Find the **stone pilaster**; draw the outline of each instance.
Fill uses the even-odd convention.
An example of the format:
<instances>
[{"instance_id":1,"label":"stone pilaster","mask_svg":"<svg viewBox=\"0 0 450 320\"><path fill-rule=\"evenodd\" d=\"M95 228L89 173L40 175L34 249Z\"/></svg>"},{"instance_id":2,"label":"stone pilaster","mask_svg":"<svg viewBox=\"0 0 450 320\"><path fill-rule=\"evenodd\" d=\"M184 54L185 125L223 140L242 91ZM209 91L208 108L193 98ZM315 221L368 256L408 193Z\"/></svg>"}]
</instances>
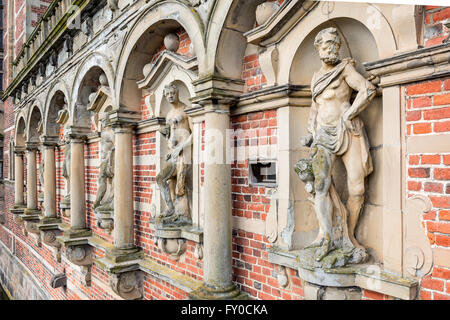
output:
<instances>
[{"instance_id":1,"label":"stone pilaster","mask_svg":"<svg viewBox=\"0 0 450 320\"><path fill-rule=\"evenodd\" d=\"M37 143L26 142L26 146L27 166L27 204L25 212L28 215L39 214L40 212L37 207L37 178L36 163L36 159Z\"/></svg>"},{"instance_id":2,"label":"stone pilaster","mask_svg":"<svg viewBox=\"0 0 450 320\"><path fill-rule=\"evenodd\" d=\"M24 150L20 147L16 147L14 151L15 157L15 201L14 208L18 209L25 207L24 190L24 163L23 158L24 154Z\"/></svg>"},{"instance_id":3,"label":"stone pilaster","mask_svg":"<svg viewBox=\"0 0 450 320\"><path fill-rule=\"evenodd\" d=\"M231 165L227 160L227 131L230 127L229 105L211 103L205 106L205 150L206 150L204 187L205 193L205 203L204 238L204 283L200 288L190 294L190 299L236 299L245 298L232 281L232 246L231 203Z\"/></svg>"},{"instance_id":4,"label":"stone pilaster","mask_svg":"<svg viewBox=\"0 0 450 320\"><path fill-rule=\"evenodd\" d=\"M45 161L44 166L44 217L43 222L56 222L57 218L56 209L56 168L55 149L56 143L50 141L44 138L43 141L43 147L45 155L44 157Z\"/></svg>"}]
</instances>

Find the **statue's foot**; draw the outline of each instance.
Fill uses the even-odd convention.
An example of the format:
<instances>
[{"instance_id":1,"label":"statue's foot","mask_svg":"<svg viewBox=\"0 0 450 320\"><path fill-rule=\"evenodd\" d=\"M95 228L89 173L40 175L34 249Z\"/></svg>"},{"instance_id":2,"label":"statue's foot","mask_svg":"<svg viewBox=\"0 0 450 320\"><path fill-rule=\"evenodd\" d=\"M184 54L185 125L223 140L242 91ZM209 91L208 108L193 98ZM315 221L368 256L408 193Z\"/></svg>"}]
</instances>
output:
<instances>
[{"instance_id":1,"label":"statue's foot","mask_svg":"<svg viewBox=\"0 0 450 320\"><path fill-rule=\"evenodd\" d=\"M309 245L305 247L305 249L321 247L324 241L324 238L320 238L320 239L314 241Z\"/></svg>"},{"instance_id":2,"label":"statue's foot","mask_svg":"<svg viewBox=\"0 0 450 320\"><path fill-rule=\"evenodd\" d=\"M330 252L336 248L335 244L334 243L329 237L324 238L323 241L322 245L316 250L315 255L316 261L320 262L323 258L327 256Z\"/></svg>"}]
</instances>

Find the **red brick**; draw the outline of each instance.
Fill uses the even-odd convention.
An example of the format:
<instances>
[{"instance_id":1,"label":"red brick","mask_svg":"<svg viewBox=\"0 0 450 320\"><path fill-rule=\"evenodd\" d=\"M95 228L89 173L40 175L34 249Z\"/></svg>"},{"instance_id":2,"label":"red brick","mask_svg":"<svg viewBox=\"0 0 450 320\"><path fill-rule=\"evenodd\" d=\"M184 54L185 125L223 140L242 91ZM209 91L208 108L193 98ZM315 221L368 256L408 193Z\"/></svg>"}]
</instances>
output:
<instances>
[{"instance_id":1,"label":"red brick","mask_svg":"<svg viewBox=\"0 0 450 320\"><path fill-rule=\"evenodd\" d=\"M409 164L411 165L415 165L419 164L420 156L416 155L410 155L409 158ZM450 159L449 160L450 162Z\"/></svg>"},{"instance_id":2,"label":"red brick","mask_svg":"<svg viewBox=\"0 0 450 320\"><path fill-rule=\"evenodd\" d=\"M408 190L413 191L420 191L422 187L422 183L421 182L413 181L408 181Z\"/></svg>"},{"instance_id":3,"label":"red brick","mask_svg":"<svg viewBox=\"0 0 450 320\"><path fill-rule=\"evenodd\" d=\"M441 91L441 81L432 81L434 82L430 82L422 83L418 84L407 87L406 92L407 90L407 95L414 95L430 93L437 92Z\"/></svg>"},{"instance_id":4,"label":"red brick","mask_svg":"<svg viewBox=\"0 0 450 320\"><path fill-rule=\"evenodd\" d=\"M432 279L429 277L425 277L423 278L422 279L421 286L425 288L433 290L442 291L444 287L444 282L441 280Z\"/></svg>"},{"instance_id":5,"label":"red brick","mask_svg":"<svg viewBox=\"0 0 450 320\"><path fill-rule=\"evenodd\" d=\"M438 180L450 180L450 168L435 168L434 171L434 178Z\"/></svg>"},{"instance_id":6,"label":"red brick","mask_svg":"<svg viewBox=\"0 0 450 320\"><path fill-rule=\"evenodd\" d=\"M417 121L421 119L421 111L408 111L406 115L406 121Z\"/></svg>"},{"instance_id":7,"label":"red brick","mask_svg":"<svg viewBox=\"0 0 450 320\"><path fill-rule=\"evenodd\" d=\"M421 97L412 100L412 107L415 108L420 108L427 107L431 106L431 98L429 97Z\"/></svg>"},{"instance_id":8,"label":"red brick","mask_svg":"<svg viewBox=\"0 0 450 320\"><path fill-rule=\"evenodd\" d=\"M443 155L443 164L448 165L450 165L450 155Z\"/></svg>"},{"instance_id":9,"label":"red brick","mask_svg":"<svg viewBox=\"0 0 450 320\"><path fill-rule=\"evenodd\" d=\"M421 289L420 296L420 300L431 300L431 293L430 291L422 290Z\"/></svg>"},{"instance_id":10,"label":"red brick","mask_svg":"<svg viewBox=\"0 0 450 320\"><path fill-rule=\"evenodd\" d=\"M424 164L440 164L441 160L440 155L422 155L421 159L421 163Z\"/></svg>"},{"instance_id":11,"label":"red brick","mask_svg":"<svg viewBox=\"0 0 450 320\"><path fill-rule=\"evenodd\" d=\"M439 11L434 13L433 16L433 20L434 22L438 22L444 20L448 18L450 18L450 7L446 8L445 8Z\"/></svg>"},{"instance_id":12,"label":"red brick","mask_svg":"<svg viewBox=\"0 0 450 320\"><path fill-rule=\"evenodd\" d=\"M450 121L445 121L443 122L438 122L434 123L434 132L446 132L450 131Z\"/></svg>"},{"instance_id":13,"label":"red brick","mask_svg":"<svg viewBox=\"0 0 450 320\"><path fill-rule=\"evenodd\" d=\"M424 120L433 120L450 118L450 107L446 107L448 108L443 108L428 110L424 111Z\"/></svg>"},{"instance_id":14,"label":"red brick","mask_svg":"<svg viewBox=\"0 0 450 320\"><path fill-rule=\"evenodd\" d=\"M442 220L450 221L450 210L443 210L439 211L439 219Z\"/></svg>"},{"instance_id":15,"label":"red brick","mask_svg":"<svg viewBox=\"0 0 450 320\"><path fill-rule=\"evenodd\" d=\"M441 183L427 182L424 185L424 191L427 192L442 193L443 189L443 185ZM414 191L418 191L421 189L417 190L414 190L410 189L409 190Z\"/></svg>"},{"instance_id":16,"label":"red brick","mask_svg":"<svg viewBox=\"0 0 450 320\"><path fill-rule=\"evenodd\" d=\"M431 128L431 123L417 123L413 125L413 133L416 134L424 134L429 133L432 131Z\"/></svg>"},{"instance_id":17,"label":"red brick","mask_svg":"<svg viewBox=\"0 0 450 320\"><path fill-rule=\"evenodd\" d=\"M425 5L425 10L427 10L427 11L435 9L440 8L440 6L436 6L428 5L426 7Z\"/></svg>"},{"instance_id":18,"label":"red brick","mask_svg":"<svg viewBox=\"0 0 450 320\"><path fill-rule=\"evenodd\" d=\"M430 211L426 213L422 216L424 220L435 220L436 216L436 212L434 211Z\"/></svg>"},{"instance_id":19,"label":"red brick","mask_svg":"<svg viewBox=\"0 0 450 320\"><path fill-rule=\"evenodd\" d=\"M450 237L445 235L435 234L435 243L440 246L450 247Z\"/></svg>"},{"instance_id":20,"label":"red brick","mask_svg":"<svg viewBox=\"0 0 450 320\"><path fill-rule=\"evenodd\" d=\"M371 299L378 300L384 300L384 295L380 293L368 290L364 290L364 296Z\"/></svg>"},{"instance_id":21,"label":"red brick","mask_svg":"<svg viewBox=\"0 0 450 320\"><path fill-rule=\"evenodd\" d=\"M433 98L433 105L437 106L441 105L445 105L450 104L450 94L443 94L441 95L435 95Z\"/></svg>"},{"instance_id":22,"label":"red brick","mask_svg":"<svg viewBox=\"0 0 450 320\"><path fill-rule=\"evenodd\" d=\"M427 230L430 232L437 232L446 234L450 234L450 224L445 222L441 222L429 221L427 223Z\"/></svg>"},{"instance_id":23,"label":"red brick","mask_svg":"<svg viewBox=\"0 0 450 320\"><path fill-rule=\"evenodd\" d=\"M446 295L442 294L436 292L435 294L434 292L434 300L450 300L450 295Z\"/></svg>"},{"instance_id":24,"label":"red brick","mask_svg":"<svg viewBox=\"0 0 450 320\"><path fill-rule=\"evenodd\" d=\"M444 90L446 90L446 91L450 90L450 79L448 79L444 81Z\"/></svg>"},{"instance_id":25,"label":"red brick","mask_svg":"<svg viewBox=\"0 0 450 320\"><path fill-rule=\"evenodd\" d=\"M440 36L442 37L437 37L426 41L425 43L425 47L429 47L438 45L442 44L442 42L448 37L446 36Z\"/></svg>"},{"instance_id":26,"label":"red brick","mask_svg":"<svg viewBox=\"0 0 450 320\"><path fill-rule=\"evenodd\" d=\"M450 280L450 269L446 269L438 267L434 267L432 274L432 276L436 278L440 278L448 280Z\"/></svg>"},{"instance_id":27,"label":"red brick","mask_svg":"<svg viewBox=\"0 0 450 320\"><path fill-rule=\"evenodd\" d=\"M450 208L450 197L442 196L429 196L430 200L432 201L433 207L438 208L446 208L444 209Z\"/></svg>"},{"instance_id":28,"label":"red brick","mask_svg":"<svg viewBox=\"0 0 450 320\"><path fill-rule=\"evenodd\" d=\"M408 172L409 177L416 178L428 178L430 175L430 169L428 168L410 168L409 167Z\"/></svg>"}]
</instances>

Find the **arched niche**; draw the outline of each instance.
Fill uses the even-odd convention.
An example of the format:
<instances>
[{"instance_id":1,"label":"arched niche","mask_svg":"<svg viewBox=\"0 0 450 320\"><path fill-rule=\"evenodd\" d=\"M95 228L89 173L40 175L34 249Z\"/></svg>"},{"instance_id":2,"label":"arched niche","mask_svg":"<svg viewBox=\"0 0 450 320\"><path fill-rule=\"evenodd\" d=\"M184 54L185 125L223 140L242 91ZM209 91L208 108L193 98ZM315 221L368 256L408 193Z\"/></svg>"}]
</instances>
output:
<instances>
[{"instance_id":1,"label":"arched niche","mask_svg":"<svg viewBox=\"0 0 450 320\"><path fill-rule=\"evenodd\" d=\"M15 146L18 147L25 147L26 133L26 126L25 117L22 115L20 115L16 123L15 128L16 128L14 140L15 140Z\"/></svg>"},{"instance_id":2,"label":"arched niche","mask_svg":"<svg viewBox=\"0 0 450 320\"><path fill-rule=\"evenodd\" d=\"M38 130L42 120L42 112L40 106L39 108L37 104L34 104L30 110L30 113L28 118L27 133L27 141L25 142L39 143L39 132Z\"/></svg>"},{"instance_id":3,"label":"arched niche","mask_svg":"<svg viewBox=\"0 0 450 320\"><path fill-rule=\"evenodd\" d=\"M173 32L180 28L185 30L192 42L194 53L198 60L198 68L200 73L203 71L206 58L203 31L204 28L201 20L196 11L191 9L187 4L180 2L170 1L170 3L155 3L148 5L132 27L124 40L125 45L122 49L117 66L117 75L115 85L115 89L116 100L119 101L120 106L133 111L140 111L142 91L135 82L144 79L143 69L145 65L151 63L154 54L161 47L165 35Z\"/></svg>"},{"instance_id":4,"label":"arched niche","mask_svg":"<svg viewBox=\"0 0 450 320\"><path fill-rule=\"evenodd\" d=\"M81 64L77 71L73 85L71 96L70 111L71 116L69 121L70 125L81 127L90 127L90 113L87 109L88 106L95 94L101 86L111 87L115 76L114 71L107 57L100 53L94 52L87 57ZM102 74L104 78L104 83L100 84L100 77ZM110 103L115 106L116 104L114 100ZM113 100L114 99L114 95L111 95Z\"/></svg>"},{"instance_id":5,"label":"arched niche","mask_svg":"<svg viewBox=\"0 0 450 320\"><path fill-rule=\"evenodd\" d=\"M228 1L219 1L213 10L211 21L208 26L207 52L216 52L214 59L208 60L207 73L217 73L222 76L237 79L241 79L242 63L247 45L247 40L243 34L251 29L255 26L256 17L255 12L258 5L264 2L264 0L251 1L243 0Z\"/></svg>"},{"instance_id":6,"label":"arched niche","mask_svg":"<svg viewBox=\"0 0 450 320\"><path fill-rule=\"evenodd\" d=\"M314 46L314 40L317 34L322 30L329 27L336 27L341 38L340 58L355 58L357 71L367 78L368 74L364 68L363 62L375 61L379 59L379 52L375 38L370 30L363 23L351 18L335 18L327 21L316 26L306 35L296 51L289 72L289 80L290 84L309 86L314 73L321 68L321 62ZM379 261L382 256L383 246L381 234L382 220L382 185L383 125L383 114L382 97L378 95L360 115L364 123L369 141L374 171L366 179L365 204L363 211L360 216L358 226L356 230L356 236L361 244L368 248L372 256ZM313 206L307 201L308 196L304 190L304 184L296 182L292 184L291 189L294 195L294 221L293 248L300 248L313 240L318 230L318 225ZM345 204L347 200L347 181L345 168L340 158L337 159L333 173L333 178L337 191ZM306 132L308 118L305 116L298 119L298 135L303 136ZM299 147L305 152L305 148Z\"/></svg>"},{"instance_id":7,"label":"arched niche","mask_svg":"<svg viewBox=\"0 0 450 320\"><path fill-rule=\"evenodd\" d=\"M60 111L67 108L67 100L64 93L60 90L57 90L51 98L49 102L44 123L44 135L51 137L58 137L60 132L60 124L57 123L58 116Z\"/></svg>"}]
</instances>

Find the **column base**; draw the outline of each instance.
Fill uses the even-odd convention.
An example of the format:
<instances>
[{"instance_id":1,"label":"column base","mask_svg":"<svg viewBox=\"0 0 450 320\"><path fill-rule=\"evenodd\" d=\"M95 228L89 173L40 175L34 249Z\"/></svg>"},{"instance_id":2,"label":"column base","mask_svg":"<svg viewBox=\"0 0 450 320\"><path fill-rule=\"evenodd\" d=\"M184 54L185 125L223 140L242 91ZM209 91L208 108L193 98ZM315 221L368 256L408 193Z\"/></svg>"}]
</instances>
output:
<instances>
[{"instance_id":1,"label":"column base","mask_svg":"<svg viewBox=\"0 0 450 320\"><path fill-rule=\"evenodd\" d=\"M45 225L52 224L56 224L61 223L61 218L55 217L42 217L40 220L40 224Z\"/></svg>"},{"instance_id":2,"label":"column base","mask_svg":"<svg viewBox=\"0 0 450 320\"><path fill-rule=\"evenodd\" d=\"M136 247L127 249L113 248L106 251L105 256L107 259L114 263L126 262L129 261L141 259L145 256L144 255L143 251Z\"/></svg>"},{"instance_id":3,"label":"column base","mask_svg":"<svg viewBox=\"0 0 450 320\"><path fill-rule=\"evenodd\" d=\"M27 215L41 215L42 213L42 211L38 209L31 209L27 208L24 210L24 214Z\"/></svg>"},{"instance_id":4,"label":"column base","mask_svg":"<svg viewBox=\"0 0 450 320\"><path fill-rule=\"evenodd\" d=\"M25 209L26 209L26 206L24 205L19 204L15 204L14 207L9 209L12 214L23 214Z\"/></svg>"},{"instance_id":5,"label":"column base","mask_svg":"<svg viewBox=\"0 0 450 320\"><path fill-rule=\"evenodd\" d=\"M89 237L92 235L92 231L89 229L74 229L70 228L69 230L64 232L64 236L70 239L80 238Z\"/></svg>"},{"instance_id":6,"label":"column base","mask_svg":"<svg viewBox=\"0 0 450 320\"><path fill-rule=\"evenodd\" d=\"M206 284L202 284L199 288L193 291L189 295L189 300L248 300L249 298L247 294L242 292L233 284L231 286L223 288L219 288L207 286Z\"/></svg>"}]
</instances>

